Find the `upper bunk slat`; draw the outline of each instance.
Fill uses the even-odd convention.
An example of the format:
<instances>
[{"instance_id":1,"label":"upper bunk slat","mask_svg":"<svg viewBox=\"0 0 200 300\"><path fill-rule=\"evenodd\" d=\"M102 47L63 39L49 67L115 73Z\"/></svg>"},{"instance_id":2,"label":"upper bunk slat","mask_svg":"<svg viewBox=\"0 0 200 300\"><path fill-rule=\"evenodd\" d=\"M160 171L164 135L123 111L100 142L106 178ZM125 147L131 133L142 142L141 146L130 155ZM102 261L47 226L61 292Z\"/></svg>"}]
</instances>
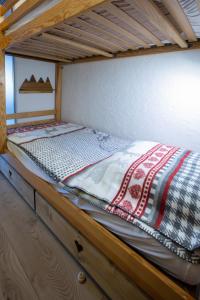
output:
<instances>
[{"instance_id":1,"label":"upper bunk slat","mask_svg":"<svg viewBox=\"0 0 200 300\"><path fill-rule=\"evenodd\" d=\"M43 1L44 0L28 0L30 1L26 1L17 8L13 13L6 17L4 21L1 23L0 24L0 31L4 31L10 27L12 25L23 17L29 12L33 9L40 5ZM17 2L16 0L15 2Z\"/></svg>"},{"instance_id":2,"label":"upper bunk slat","mask_svg":"<svg viewBox=\"0 0 200 300\"><path fill-rule=\"evenodd\" d=\"M113 55L103 50L89 46L84 45L80 43L67 39L62 38L54 35L53 34L43 33L42 36L44 39L45 41L45 39L54 41L54 42L59 44L71 46L80 50L82 50L90 52L93 54L102 55L108 57L112 57Z\"/></svg>"},{"instance_id":3,"label":"upper bunk slat","mask_svg":"<svg viewBox=\"0 0 200 300\"><path fill-rule=\"evenodd\" d=\"M104 40L112 42L118 49L119 46L122 50L123 51L127 49L132 46L134 49L136 48L136 44L135 43L133 47L133 42L132 44L129 42L128 42L115 33L117 32L112 33L105 29L100 27L99 24L91 24L89 23L85 20L79 18L75 18L77 19L74 19L68 23L64 23L67 25L69 25L74 28L78 28L82 30L82 32L88 32L93 34L97 36L98 37L102 37Z\"/></svg>"},{"instance_id":4,"label":"upper bunk slat","mask_svg":"<svg viewBox=\"0 0 200 300\"><path fill-rule=\"evenodd\" d=\"M194 31L192 22L187 10L184 10L189 0L105 0L68 0L70 1L60 0L53 6L30 21L20 26L18 24L15 28L5 32L3 38L0 37L0 47L10 53L24 53L24 55L30 56L30 51L38 57L42 57L47 56L55 61L66 61L75 62L77 61L97 59L102 57L106 58L130 56L135 51L140 54L143 48L144 53L151 53L144 51L153 47L164 48L156 52L165 52L170 48L165 46L169 44L174 44L181 48L186 49L188 46L188 42L196 43L195 48L200 44L197 40L198 33ZM38 2L41 0L31 0L32 4ZM200 8L198 12L200 18Z\"/></svg>"},{"instance_id":5,"label":"upper bunk slat","mask_svg":"<svg viewBox=\"0 0 200 300\"><path fill-rule=\"evenodd\" d=\"M40 33L53 26L60 23L65 20L85 11L96 5L103 3L106 0L75 0L77 1L71 0L62 0L57 4L40 15L31 21L21 27L15 31L4 37L4 46L6 43L6 49L10 45L23 40L27 39L36 34Z\"/></svg>"},{"instance_id":6,"label":"upper bunk slat","mask_svg":"<svg viewBox=\"0 0 200 300\"><path fill-rule=\"evenodd\" d=\"M152 24L160 30L163 34L167 34L169 37L171 39L176 43L182 48L187 48L187 44L181 36L177 30L162 13L155 4L152 0L144 0L136 1L138 0L133 0L133 5L134 3L135 8L142 12L142 14L144 14L147 19L149 19Z\"/></svg>"},{"instance_id":7,"label":"upper bunk slat","mask_svg":"<svg viewBox=\"0 0 200 300\"><path fill-rule=\"evenodd\" d=\"M187 37L190 42L197 41L197 39L192 28L192 27L183 11L178 1L176 0L173 1L173 2L170 0L163 0L162 2L177 22Z\"/></svg>"},{"instance_id":8,"label":"upper bunk slat","mask_svg":"<svg viewBox=\"0 0 200 300\"><path fill-rule=\"evenodd\" d=\"M159 39L145 27L133 18L113 4L112 3L108 3L106 6L107 10L115 16L120 19L131 27L131 28L139 33L149 41L149 42L154 44L158 46L163 46L163 45Z\"/></svg>"}]
</instances>

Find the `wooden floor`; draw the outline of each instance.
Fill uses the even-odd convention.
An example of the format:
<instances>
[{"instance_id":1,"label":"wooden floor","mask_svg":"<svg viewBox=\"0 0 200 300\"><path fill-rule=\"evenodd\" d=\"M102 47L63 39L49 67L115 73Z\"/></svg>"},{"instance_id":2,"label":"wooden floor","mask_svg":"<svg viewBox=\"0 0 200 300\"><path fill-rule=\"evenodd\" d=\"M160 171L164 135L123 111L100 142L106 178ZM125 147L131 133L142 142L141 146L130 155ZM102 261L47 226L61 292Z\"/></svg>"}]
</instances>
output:
<instances>
[{"instance_id":1,"label":"wooden floor","mask_svg":"<svg viewBox=\"0 0 200 300\"><path fill-rule=\"evenodd\" d=\"M68 254L56 239L52 235L45 226L35 215L33 211L29 207L0 173L0 300L23 300L42 299L46 300L69 299L102 299L102 294L95 289L90 279L84 284L77 285L77 275L80 270L80 268Z\"/></svg>"}]
</instances>

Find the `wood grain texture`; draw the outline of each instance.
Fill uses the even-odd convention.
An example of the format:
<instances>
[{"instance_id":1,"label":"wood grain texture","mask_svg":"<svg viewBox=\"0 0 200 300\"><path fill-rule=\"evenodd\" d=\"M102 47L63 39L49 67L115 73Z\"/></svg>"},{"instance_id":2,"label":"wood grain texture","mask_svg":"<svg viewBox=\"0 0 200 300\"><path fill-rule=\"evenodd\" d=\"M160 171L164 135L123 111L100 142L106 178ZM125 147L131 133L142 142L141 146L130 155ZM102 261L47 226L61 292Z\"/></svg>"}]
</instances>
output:
<instances>
[{"instance_id":1,"label":"wood grain texture","mask_svg":"<svg viewBox=\"0 0 200 300\"><path fill-rule=\"evenodd\" d=\"M84 284L80 284L77 277L79 273L84 271L55 239L52 235L39 220L32 211L5 180L2 179L2 175L0 175L0 187L1 191L0 208L0 221L9 240L12 241L12 249L20 262L21 266L25 273L29 283L29 294L27 293L26 284L21 276L17 276L16 271L21 269L9 255L6 266L4 260L0 260L2 267L13 270L13 276L16 280L15 290L19 287L21 287L26 296L15 298L16 297L4 298L6 299L28 300L37 299L46 300L50 299L57 300L61 300L65 299L70 300L99 300L107 299L100 289L94 283L86 273L86 280ZM37 292L38 298L31 297L31 290L33 289ZM0 249L5 238L0 237Z\"/></svg>"},{"instance_id":2,"label":"wood grain texture","mask_svg":"<svg viewBox=\"0 0 200 300\"><path fill-rule=\"evenodd\" d=\"M3 300L9 300L7 299L14 300L39 300L37 294L33 288L24 271L19 260L14 251L11 243L8 237L4 228L0 225L0 299Z\"/></svg>"},{"instance_id":3,"label":"wood grain texture","mask_svg":"<svg viewBox=\"0 0 200 300\"><path fill-rule=\"evenodd\" d=\"M139 10L147 19L150 23L151 23L161 32L171 40L178 44L181 48L187 48L188 46L186 42L181 36L178 31L174 26L165 16L152 0L144 0L136 1L138 0L133 0L133 4L135 8Z\"/></svg>"},{"instance_id":4,"label":"wood grain texture","mask_svg":"<svg viewBox=\"0 0 200 300\"><path fill-rule=\"evenodd\" d=\"M184 12L178 1L179 0L170 1L172 0L163 0L162 2L168 10L174 19L179 25L180 27L186 35L188 40L191 42L197 41L197 38L187 17Z\"/></svg>"},{"instance_id":5,"label":"wood grain texture","mask_svg":"<svg viewBox=\"0 0 200 300\"><path fill-rule=\"evenodd\" d=\"M154 47L146 49L130 50L123 52L116 53L113 58L108 58L100 56L85 58L75 59L72 63L76 64L77 63L82 63L105 60L121 58L133 57L147 55L152 55L166 53L184 51L188 51L200 49L200 42L198 41L196 42L190 43L188 44L188 48L180 48L179 46L175 45L166 45L162 47Z\"/></svg>"},{"instance_id":6,"label":"wood grain texture","mask_svg":"<svg viewBox=\"0 0 200 300\"><path fill-rule=\"evenodd\" d=\"M20 113L7 114L6 117L7 120L18 119L29 118L43 116L55 115L56 113L56 111L54 110L45 110L43 111L26 112Z\"/></svg>"},{"instance_id":7,"label":"wood grain texture","mask_svg":"<svg viewBox=\"0 0 200 300\"><path fill-rule=\"evenodd\" d=\"M144 26L137 21L126 13L121 10L114 5L115 4L109 3L107 4L106 5L106 10L107 10L112 14L120 19L127 24L132 28L137 31L143 36L153 43L158 46L163 46L162 42L153 34Z\"/></svg>"},{"instance_id":8,"label":"wood grain texture","mask_svg":"<svg viewBox=\"0 0 200 300\"><path fill-rule=\"evenodd\" d=\"M143 294L139 288L135 285L126 277L103 255L89 243L87 239L82 236L81 233L74 228L59 214L36 192L36 211L38 215L45 223L63 244L66 248L78 261L89 273L108 295L111 299L120 300L125 300L134 298L138 300L146 300L150 298Z\"/></svg>"},{"instance_id":9,"label":"wood grain texture","mask_svg":"<svg viewBox=\"0 0 200 300\"><path fill-rule=\"evenodd\" d=\"M8 180L15 188L18 192L29 205L34 209L35 207L34 190L18 173L10 166L5 162L5 160L0 157L0 169L1 171Z\"/></svg>"},{"instance_id":10,"label":"wood grain texture","mask_svg":"<svg viewBox=\"0 0 200 300\"><path fill-rule=\"evenodd\" d=\"M156 268L142 257L112 234L86 214L74 205L66 198L62 196L51 186L26 169L19 161L15 159L13 155L8 152L2 156L18 171L20 175L24 177L49 203L53 207L84 236L118 268L131 280L151 297L157 299L173 299L177 300L190 299L194 299L189 293Z\"/></svg>"},{"instance_id":11,"label":"wood grain texture","mask_svg":"<svg viewBox=\"0 0 200 300\"><path fill-rule=\"evenodd\" d=\"M104 46L105 45L108 49L110 51L116 52L117 50L119 51L123 51L127 49L125 45L123 45L123 41L117 37L117 36L102 29L97 26L93 26L88 23L84 22L83 20L79 20L80 24L87 25L88 28L89 26L90 31L88 31L78 28L72 26L65 23L62 24L58 26L58 29L63 31L65 34L65 30L73 35L78 38L80 37L87 40L87 41L92 42L100 46ZM107 36L109 38L107 39L103 38L103 36ZM92 32L93 27L95 30L95 32ZM97 30L97 34L95 34L96 32ZM128 47L130 46L128 43Z\"/></svg>"},{"instance_id":12,"label":"wood grain texture","mask_svg":"<svg viewBox=\"0 0 200 300\"><path fill-rule=\"evenodd\" d=\"M32 51L31 49L26 50L14 47L10 49L9 48L8 53L15 55L16 54L20 54L27 57L43 58L44 59L56 62L58 61L62 62L69 63L72 61L62 57L57 56L59 55L50 55L43 52L36 51Z\"/></svg>"},{"instance_id":13,"label":"wood grain texture","mask_svg":"<svg viewBox=\"0 0 200 300\"><path fill-rule=\"evenodd\" d=\"M60 121L61 119L61 114L62 96L62 65L57 63L56 66L56 72L55 77L56 81L55 86L56 86L55 91L55 109L56 113L55 115L56 121Z\"/></svg>"},{"instance_id":14,"label":"wood grain texture","mask_svg":"<svg viewBox=\"0 0 200 300\"><path fill-rule=\"evenodd\" d=\"M48 29L64 21L65 20L77 15L101 3L105 2L105 0L75 0L77 1L71 0L63 0L33 20L17 29L6 37L5 38L5 42L0 45L0 47L6 47L6 48L10 45L15 43L26 39L36 34L40 33L44 31L48 28ZM5 44L6 41L6 46Z\"/></svg>"},{"instance_id":15,"label":"wood grain texture","mask_svg":"<svg viewBox=\"0 0 200 300\"><path fill-rule=\"evenodd\" d=\"M74 49L70 48L67 47L67 49L61 45L60 46L58 50L58 47L56 45L50 42L45 41L37 39L29 39L29 40L22 43L20 44L25 47L25 50L28 47L32 48L32 50L36 49L39 51L45 51L45 52L50 54L51 55L58 56L62 57L62 56L69 60L73 58L80 57L83 52L84 55L84 52L82 51L80 52Z\"/></svg>"},{"instance_id":16,"label":"wood grain texture","mask_svg":"<svg viewBox=\"0 0 200 300\"><path fill-rule=\"evenodd\" d=\"M112 54L100 49L96 48L97 47L92 47L85 44L84 44L74 41L64 38L54 35L53 34L43 33L42 36L45 39L53 41L55 43L71 46L76 48L80 50L87 51L95 55L100 55L108 57L113 57L113 55Z\"/></svg>"},{"instance_id":17,"label":"wood grain texture","mask_svg":"<svg viewBox=\"0 0 200 300\"><path fill-rule=\"evenodd\" d=\"M80 42L87 43L92 46L95 46L100 47L105 50L110 52L114 52L114 51L119 48L115 45L114 45L108 41L88 32L82 30L78 28L73 27L69 25L61 25L57 28L51 29L51 31L50 32L62 37L65 37L74 39L79 41Z\"/></svg>"},{"instance_id":18,"label":"wood grain texture","mask_svg":"<svg viewBox=\"0 0 200 300\"><path fill-rule=\"evenodd\" d=\"M5 52L1 50L0 51L0 153L4 152L5 145L6 141L6 107L5 88Z\"/></svg>"},{"instance_id":19,"label":"wood grain texture","mask_svg":"<svg viewBox=\"0 0 200 300\"><path fill-rule=\"evenodd\" d=\"M98 14L92 11L90 11L85 14L85 16L86 16L94 20L95 20L101 24L101 23L108 27L108 31L111 31L109 30L116 32L116 36L118 32L119 33L123 36L125 37L124 42L128 41L126 40L132 41L128 43L131 45L131 42L133 43L133 48L135 44L136 45L139 45L145 47L143 48L147 48L150 46L143 40L134 35L128 31L117 25L109 20ZM132 48L131 46L129 47Z\"/></svg>"},{"instance_id":20,"label":"wood grain texture","mask_svg":"<svg viewBox=\"0 0 200 300\"><path fill-rule=\"evenodd\" d=\"M38 6L44 1L42 0L28 0L30 1L26 1L15 10L7 17L6 17L4 21L0 23L0 31L4 31L7 29L23 17L32 10Z\"/></svg>"}]
</instances>

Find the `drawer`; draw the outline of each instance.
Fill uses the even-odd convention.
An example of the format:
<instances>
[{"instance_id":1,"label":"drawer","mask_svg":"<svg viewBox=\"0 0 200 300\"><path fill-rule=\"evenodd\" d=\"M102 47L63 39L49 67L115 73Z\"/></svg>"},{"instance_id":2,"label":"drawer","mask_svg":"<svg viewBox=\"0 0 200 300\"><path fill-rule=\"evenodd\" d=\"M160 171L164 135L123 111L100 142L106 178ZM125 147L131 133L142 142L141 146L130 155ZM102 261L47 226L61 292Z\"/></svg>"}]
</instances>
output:
<instances>
[{"instance_id":1,"label":"drawer","mask_svg":"<svg viewBox=\"0 0 200 300\"><path fill-rule=\"evenodd\" d=\"M35 209L34 193L34 189L15 171L1 156L0 159L0 170L9 181L15 188L17 191L32 208Z\"/></svg>"},{"instance_id":2,"label":"drawer","mask_svg":"<svg viewBox=\"0 0 200 300\"><path fill-rule=\"evenodd\" d=\"M125 300L132 299L145 300L149 299L134 283L130 282L128 278L125 277L123 273L116 268L102 253L98 250L69 223L52 207L37 193L35 198L36 204L36 212L43 221L61 242L64 246L81 265L91 276L105 292L111 299L127 299Z\"/></svg>"}]
</instances>

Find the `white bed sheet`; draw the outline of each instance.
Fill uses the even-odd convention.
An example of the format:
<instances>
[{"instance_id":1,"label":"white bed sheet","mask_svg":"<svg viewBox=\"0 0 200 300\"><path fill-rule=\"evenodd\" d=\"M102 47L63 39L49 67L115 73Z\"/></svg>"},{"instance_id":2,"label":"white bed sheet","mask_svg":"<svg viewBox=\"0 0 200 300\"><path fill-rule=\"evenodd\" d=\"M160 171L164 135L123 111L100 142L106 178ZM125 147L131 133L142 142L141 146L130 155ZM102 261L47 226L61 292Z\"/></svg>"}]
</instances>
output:
<instances>
[{"instance_id":1,"label":"white bed sheet","mask_svg":"<svg viewBox=\"0 0 200 300\"><path fill-rule=\"evenodd\" d=\"M52 181L52 179L41 170L20 148L9 142L7 145L10 152L12 152L25 167L42 179L50 183L61 193L68 196L68 197L72 203L89 214L94 219L116 235L126 243L137 250L145 257L160 267L169 274L188 284L195 285L200 284L200 265L194 265L183 260L178 257L162 245L152 237L140 229L126 222L115 215L111 215L104 211L92 205L85 200L79 198L71 194L70 194L59 185Z\"/></svg>"}]
</instances>

